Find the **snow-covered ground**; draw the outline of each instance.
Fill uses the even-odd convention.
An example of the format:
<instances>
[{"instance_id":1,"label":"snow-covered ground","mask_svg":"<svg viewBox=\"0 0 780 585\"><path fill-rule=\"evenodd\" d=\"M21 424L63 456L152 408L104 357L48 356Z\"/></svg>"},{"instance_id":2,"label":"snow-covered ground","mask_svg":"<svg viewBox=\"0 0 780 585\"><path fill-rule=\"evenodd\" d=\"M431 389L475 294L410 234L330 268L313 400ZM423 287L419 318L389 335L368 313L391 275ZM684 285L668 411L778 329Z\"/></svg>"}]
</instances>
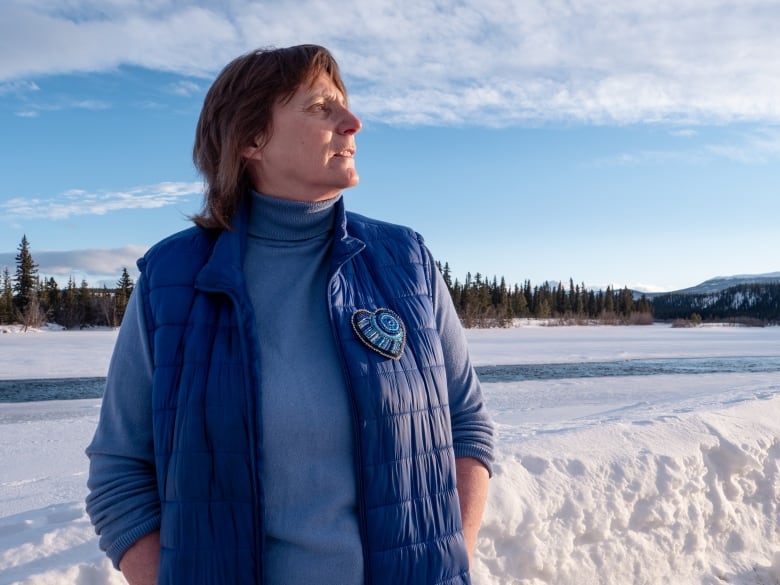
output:
<instances>
[{"instance_id":1,"label":"snow-covered ground","mask_svg":"<svg viewBox=\"0 0 780 585\"><path fill-rule=\"evenodd\" d=\"M473 571L475 585L605 584L738 585L780 585L780 373L754 373L569 379L485 384L483 389L498 426L498 456ZM125 583L101 554L83 506L87 465L83 450L96 424L99 400L0 404L0 584L88 585ZM502 330L468 331L475 365L600 361L640 358L731 356L780 356L780 330L721 327L678 329L658 325L647 327L524 327ZM105 375L115 331L0 334L0 379Z\"/></svg>"}]
</instances>

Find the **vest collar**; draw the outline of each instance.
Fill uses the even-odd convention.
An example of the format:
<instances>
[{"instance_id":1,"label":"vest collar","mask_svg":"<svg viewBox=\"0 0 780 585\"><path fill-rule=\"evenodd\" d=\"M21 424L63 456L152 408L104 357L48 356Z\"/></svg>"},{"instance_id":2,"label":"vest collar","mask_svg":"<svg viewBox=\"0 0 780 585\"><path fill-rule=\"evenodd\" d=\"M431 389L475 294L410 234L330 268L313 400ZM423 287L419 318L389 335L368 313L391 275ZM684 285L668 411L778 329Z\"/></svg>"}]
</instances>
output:
<instances>
[{"instance_id":1,"label":"vest collar","mask_svg":"<svg viewBox=\"0 0 780 585\"><path fill-rule=\"evenodd\" d=\"M234 216L232 223L232 230L222 229L218 234L210 255L208 259L196 278L195 287L202 290L213 292L228 292L240 290L244 284L243 265L249 213L248 202Z\"/></svg>"},{"instance_id":2,"label":"vest collar","mask_svg":"<svg viewBox=\"0 0 780 585\"><path fill-rule=\"evenodd\" d=\"M218 234L210 256L196 278L195 287L201 290L213 292L234 292L242 289L245 285L243 270L250 210L248 201L235 216L232 222L233 230L222 229ZM336 203L336 219L334 229L334 239L330 263L331 271L334 272L355 255L361 252L365 247L365 242L349 234L348 219L343 196Z\"/></svg>"},{"instance_id":3,"label":"vest collar","mask_svg":"<svg viewBox=\"0 0 780 585\"><path fill-rule=\"evenodd\" d=\"M365 247L365 243L361 240L349 234L348 215L345 210L343 195L336 204L336 220L334 228L334 239L330 263L331 273L335 272L339 268L351 258L362 251Z\"/></svg>"}]
</instances>

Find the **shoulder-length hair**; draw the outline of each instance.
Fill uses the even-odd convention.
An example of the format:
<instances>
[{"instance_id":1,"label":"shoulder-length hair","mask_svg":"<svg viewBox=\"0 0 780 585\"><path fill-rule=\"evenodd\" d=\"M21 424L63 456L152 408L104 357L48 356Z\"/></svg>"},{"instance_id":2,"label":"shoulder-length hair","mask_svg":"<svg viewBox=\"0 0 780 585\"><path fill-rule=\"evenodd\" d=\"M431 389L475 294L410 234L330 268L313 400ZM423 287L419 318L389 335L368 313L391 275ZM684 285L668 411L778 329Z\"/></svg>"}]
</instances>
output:
<instances>
[{"instance_id":1,"label":"shoulder-length hair","mask_svg":"<svg viewBox=\"0 0 780 585\"><path fill-rule=\"evenodd\" d=\"M205 180L204 202L201 211L192 218L197 225L206 228L231 229L231 222L251 186L245 160L241 153L244 148L254 146L264 147L272 133L272 114L274 105L288 102L303 83L312 83L321 74L327 74L343 95L347 95L336 61L328 50L320 46L308 44L285 48L257 50L243 55L230 62L219 74L207 93L197 125L193 153L193 162Z\"/></svg>"}]
</instances>

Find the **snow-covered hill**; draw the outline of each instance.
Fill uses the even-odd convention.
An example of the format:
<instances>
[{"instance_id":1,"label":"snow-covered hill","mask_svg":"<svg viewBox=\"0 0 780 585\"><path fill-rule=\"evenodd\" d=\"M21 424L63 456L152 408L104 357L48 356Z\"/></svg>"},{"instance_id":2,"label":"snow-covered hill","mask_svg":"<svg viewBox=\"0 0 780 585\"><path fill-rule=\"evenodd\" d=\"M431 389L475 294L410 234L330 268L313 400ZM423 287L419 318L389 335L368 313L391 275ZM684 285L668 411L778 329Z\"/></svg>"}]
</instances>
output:
<instances>
[{"instance_id":1,"label":"snow-covered hill","mask_svg":"<svg viewBox=\"0 0 780 585\"><path fill-rule=\"evenodd\" d=\"M695 286L670 292L640 293L651 299L662 295L677 294L704 294L720 292L727 289L738 285L749 284L761 284L780 283L780 272L773 272L764 274L750 275L718 276L707 280Z\"/></svg>"}]
</instances>

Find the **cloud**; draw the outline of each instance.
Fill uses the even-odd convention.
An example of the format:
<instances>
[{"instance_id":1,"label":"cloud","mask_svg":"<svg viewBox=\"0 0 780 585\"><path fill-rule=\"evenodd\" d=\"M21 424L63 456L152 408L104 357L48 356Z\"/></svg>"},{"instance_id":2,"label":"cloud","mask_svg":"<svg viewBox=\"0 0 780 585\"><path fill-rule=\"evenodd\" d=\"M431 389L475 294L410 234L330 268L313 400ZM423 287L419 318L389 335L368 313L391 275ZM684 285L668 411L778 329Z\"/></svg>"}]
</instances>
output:
<instances>
[{"instance_id":1,"label":"cloud","mask_svg":"<svg viewBox=\"0 0 780 585\"><path fill-rule=\"evenodd\" d=\"M135 261L146 252L146 247L134 245L128 245L120 248L104 249L89 249L58 251L33 251L33 258L38 266L38 272L39 276L47 279L53 276L60 286L65 286L71 277L79 283L84 279L92 286L101 286L105 284L110 287L114 285L119 278L123 268L127 269L132 278L136 279L138 274ZM6 266L13 276L15 268L15 254L9 253L0 253L0 270Z\"/></svg>"},{"instance_id":2,"label":"cloud","mask_svg":"<svg viewBox=\"0 0 780 585\"><path fill-rule=\"evenodd\" d=\"M675 129L670 132L670 135L685 138L696 137L699 133L695 130L690 128L683 128L681 129Z\"/></svg>"},{"instance_id":3,"label":"cloud","mask_svg":"<svg viewBox=\"0 0 780 585\"><path fill-rule=\"evenodd\" d=\"M751 132L744 132L738 140L731 141L726 144L712 144L707 149L715 156L747 164L763 164L780 159L780 128L774 127L770 128L766 127L757 129Z\"/></svg>"},{"instance_id":4,"label":"cloud","mask_svg":"<svg viewBox=\"0 0 780 585\"><path fill-rule=\"evenodd\" d=\"M181 80L168 86L168 92L184 97L189 97L198 94L202 91L202 87L198 84L189 80Z\"/></svg>"},{"instance_id":5,"label":"cloud","mask_svg":"<svg viewBox=\"0 0 780 585\"><path fill-rule=\"evenodd\" d=\"M0 79L12 80L59 73L106 71L129 65L209 79L231 58L256 46L316 42L332 48L346 75L355 109L367 120L393 124L486 125L496 126L553 120L605 124L672 122L688 125L737 121L780 121L780 38L774 25L780 18L780 5L773 0L711 1L683 0L652 2L582 0L575 2L540 0L453 0L447 4L434 0L390 4L381 0L346 0L336 9L324 0L199 2L195 5L171 0L99 0L41 1L7 0L0 28Z\"/></svg>"},{"instance_id":6,"label":"cloud","mask_svg":"<svg viewBox=\"0 0 780 585\"><path fill-rule=\"evenodd\" d=\"M13 220L18 218L60 220L79 215L104 215L111 212L129 209L143 209L158 208L174 204L183 198L202 194L203 185L199 182L163 182L158 184L135 187L122 191L107 191L89 192L84 190L72 189L49 199L35 198L12 198L0 204L0 209L7 220Z\"/></svg>"},{"instance_id":7,"label":"cloud","mask_svg":"<svg viewBox=\"0 0 780 585\"><path fill-rule=\"evenodd\" d=\"M621 167L660 166L678 163L689 165L700 165L713 157L704 150L696 149L690 150L642 150L634 152L627 152L596 159L589 164L595 167L610 167L617 166Z\"/></svg>"},{"instance_id":8,"label":"cloud","mask_svg":"<svg viewBox=\"0 0 780 585\"><path fill-rule=\"evenodd\" d=\"M26 101L23 103L24 109L18 111L15 115L25 118L36 118L43 112L53 112L65 110L89 110L93 111L106 110L111 108L111 104L102 100L90 99L75 100L71 99L60 99L55 101L33 103Z\"/></svg>"},{"instance_id":9,"label":"cloud","mask_svg":"<svg viewBox=\"0 0 780 585\"><path fill-rule=\"evenodd\" d=\"M7 82L0 83L0 96L11 94L19 95L39 91L40 87L34 82L23 80L15 80Z\"/></svg>"},{"instance_id":10,"label":"cloud","mask_svg":"<svg viewBox=\"0 0 780 585\"><path fill-rule=\"evenodd\" d=\"M683 149L655 150L644 150L619 154L594 160L590 164L597 167L626 166L665 165L679 163L691 165L705 164L725 159L745 164L765 164L780 160L780 126L744 129L734 133L726 132L726 138L720 137L715 141L711 140L706 143L693 146L687 146ZM673 135L686 138L697 136L696 132L682 131L672 133Z\"/></svg>"}]
</instances>

